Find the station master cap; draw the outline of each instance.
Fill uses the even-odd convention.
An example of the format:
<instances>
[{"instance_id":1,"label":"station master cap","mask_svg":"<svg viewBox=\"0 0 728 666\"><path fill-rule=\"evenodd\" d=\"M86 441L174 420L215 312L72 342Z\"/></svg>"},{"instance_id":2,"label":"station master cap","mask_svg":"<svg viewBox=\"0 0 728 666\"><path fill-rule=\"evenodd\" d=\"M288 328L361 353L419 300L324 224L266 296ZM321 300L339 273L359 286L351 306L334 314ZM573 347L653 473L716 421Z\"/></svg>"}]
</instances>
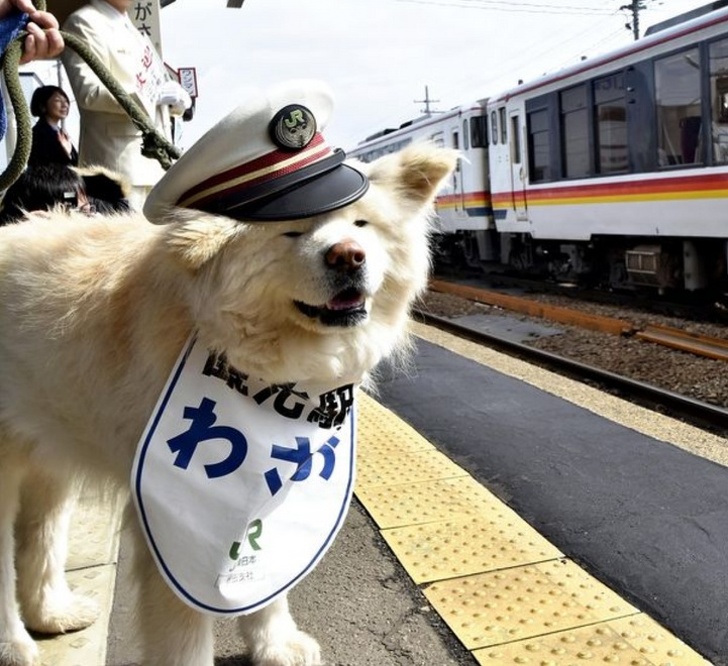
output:
<instances>
[{"instance_id":1,"label":"station master cap","mask_svg":"<svg viewBox=\"0 0 728 666\"><path fill-rule=\"evenodd\" d=\"M173 165L151 191L144 205L144 213L151 222L165 223L168 210L174 207L190 208L243 220L259 221L286 220L309 217L340 208L360 198L369 187L366 176L344 162L345 152L329 146L321 133L330 118L333 102L329 88L319 81L299 80L279 85L260 94L233 111L205 134Z\"/></svg>"}]
</instances>

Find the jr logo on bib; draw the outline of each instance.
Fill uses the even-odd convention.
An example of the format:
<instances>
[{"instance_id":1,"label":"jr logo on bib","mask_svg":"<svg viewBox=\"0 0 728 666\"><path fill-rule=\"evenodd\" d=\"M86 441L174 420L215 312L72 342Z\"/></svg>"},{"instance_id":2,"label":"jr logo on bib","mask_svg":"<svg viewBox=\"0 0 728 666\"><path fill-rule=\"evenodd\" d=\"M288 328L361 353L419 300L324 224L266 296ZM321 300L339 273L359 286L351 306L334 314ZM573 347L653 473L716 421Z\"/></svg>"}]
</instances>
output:
<instances>
[{"instance_id":1,"label":"jr logo on bib","mask_svg":"<svg viewBox=\"0 0 728 666\"><path fill-rule=\"evenodd\" d=\"M160 571L177 595L193 608L217 615L248 614L270 603L309 573L327 550L343 522L353 492L355 443L354 386L331 387L265 384L233 368L192 340L177 362L137 448L132 478L133 495L146 538Z\"/></svg>"}]
</instances>

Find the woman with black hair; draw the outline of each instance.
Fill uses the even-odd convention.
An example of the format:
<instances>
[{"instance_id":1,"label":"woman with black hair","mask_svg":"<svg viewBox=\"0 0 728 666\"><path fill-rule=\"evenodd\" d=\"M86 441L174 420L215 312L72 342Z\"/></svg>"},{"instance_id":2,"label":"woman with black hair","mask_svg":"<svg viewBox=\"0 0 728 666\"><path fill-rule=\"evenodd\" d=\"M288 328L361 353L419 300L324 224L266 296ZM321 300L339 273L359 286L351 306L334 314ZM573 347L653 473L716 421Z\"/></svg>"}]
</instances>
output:
<instances>
[{"instance_id":1,"label":"woman with black hair","mask_svg":"<svg viewBox=\"0 0 728 666\"><path fill-rule=\"evenodd\" d=\"M78 154L69 137L61 125L62 121L67 117L70 107L70 101L68 96L61 87L50 85L40 87L35 90L31 99L30 110L32 115L39 118L32 131L32 143L30 156L28 162L29 166L41 166L51 164L58 164L75 167L78 163Z\"/></svg>"}]
</instances>

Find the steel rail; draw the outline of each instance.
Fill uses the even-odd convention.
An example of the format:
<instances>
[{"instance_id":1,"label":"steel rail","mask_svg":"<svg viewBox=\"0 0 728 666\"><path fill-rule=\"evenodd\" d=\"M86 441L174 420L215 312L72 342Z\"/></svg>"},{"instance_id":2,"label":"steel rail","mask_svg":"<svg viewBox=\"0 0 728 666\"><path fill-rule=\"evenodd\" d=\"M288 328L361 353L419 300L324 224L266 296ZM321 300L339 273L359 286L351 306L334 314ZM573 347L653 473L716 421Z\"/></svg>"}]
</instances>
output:
<instances>
[{"instance_id":1,"label":"steel rail","mask_svg":"<svg viewBox=\"0 0 728 666\"><path fill-rule=\"evenodd\" d=\"M663 389L545 351L541 350L463 325L448 319L415 309L413 319L455 335L492 348L582 381L589 380L616 392L626 399L637 402L654 410L658 406L664 409L669 416L683 420L699 427L728 433L728 410L720 407Z\"/></svg>"},{"instance_id":2,"label":"steel rail","mask_svg":"<svg viewBox=\"0 0 728 666\"><path fill-rule=\"evenodd\" d=\"M728 361L728 340L695 334L679 329L649 323L643 330L637 330L633 335L642 340L707 358L724 361Z\"/></svg>"},{"instance_id":3,"label":"steel rail","mask_svg":"<svg viewBox=\"0 0 728 666\"><path fill-rule=\"evenodd\" d=\"M430 287L432 291L454 295L473 301L560 323L614 335L633 336L646 342L716 360L728 361L728 340L693 334L676 328L653 324L642 327L627 320L580 312L574 309L542 303L528 298L500 293L478 287L438 280L430 280Z\"/></svg>"},{"instance_id":4,"label":"steel rail","mask_svg":"<svg viewBox=\"0 0 728 666\"><path fill-rule=\"evenodd\" d=\"M478 287L439 280L431 279L429 285L430 290L453 295L473 301L548 320L615 335L626 335L633 332L634 326L630 321L585 313L573 309L539 302L532 299L502 293Z\"/></svg>"}]
</instances>

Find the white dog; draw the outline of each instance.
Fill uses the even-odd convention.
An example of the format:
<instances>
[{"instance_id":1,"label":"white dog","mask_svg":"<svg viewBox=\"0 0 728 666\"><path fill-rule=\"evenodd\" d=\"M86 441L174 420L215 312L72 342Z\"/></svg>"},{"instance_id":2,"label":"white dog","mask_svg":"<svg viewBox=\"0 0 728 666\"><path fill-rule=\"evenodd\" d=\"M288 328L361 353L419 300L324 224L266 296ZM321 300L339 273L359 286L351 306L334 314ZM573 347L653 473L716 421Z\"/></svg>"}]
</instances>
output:
<instances>
[{"instance_id":1,"label":"white dog","mask_svg":"<svg viewBox=\"0 0 728 666\"><path fill-rule=\"evenodd\" d=\"M230 365L275 384L308 380L361 383L380 360L406 347L409 308L426 285L429 266L428 223L437 189L455 166L456 153L424 144L358 167L370 181L366 194L329 212L286 221L252 222L178 207L163 225L153 225L140 215L96 219L59 213L48 219L32 219L0 229L0 622L0 666L30 666L38 661L38 650L27 630L53 634L87 627L97 617L93 602L71 593L63 575L72 500L80 483L117 488L128 486L136 446L179 353L193 330L208 349L224 353ZM147 666L211 666L213 662L212 618L184 605L163 582L147 549L142 545L136 572L142 599L140 634ZM321 663L317 641L297 629L284 597L259 611L239 618L240 631L255 664L262 666L311 665Z\"/></svg>"}]
</instances>

